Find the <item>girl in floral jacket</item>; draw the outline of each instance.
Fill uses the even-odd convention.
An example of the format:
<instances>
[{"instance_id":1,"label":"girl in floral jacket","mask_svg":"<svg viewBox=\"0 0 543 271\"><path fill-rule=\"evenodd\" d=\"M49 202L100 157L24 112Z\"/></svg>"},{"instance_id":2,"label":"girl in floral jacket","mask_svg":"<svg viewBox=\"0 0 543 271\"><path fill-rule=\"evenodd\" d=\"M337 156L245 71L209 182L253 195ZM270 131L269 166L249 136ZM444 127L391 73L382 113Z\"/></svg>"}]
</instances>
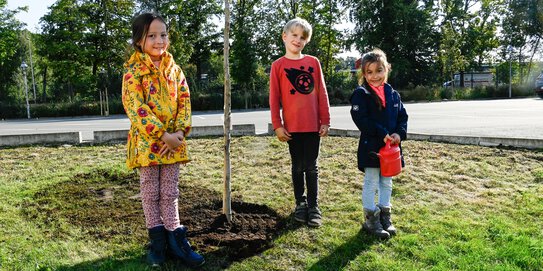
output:
<instances>
[{"instance_id":1,"label":"girl in floral jacket","mask_svg":"<svg viewBox=\"0 0 543 271\"><path fill-rule=\"evenodd\" d=\"M169 45L167 27L163 18L154 13L145 13L136 17L132 25L132 44L135 51L125 65L122 88L122 100L125 111L131 122L127 146L127 167L132 168L139 168L141 195L146 224L151 242L147 260L153 266L161 265L165 260L166 249L192 267L204 264L204 258L192 250L186 238L187 227L180 225L178 206L179 191L178 186L180 164L189 162L188 152L185 138L191 128L191 110L189 89L184 74L167 49Z\"/></svg>"}]
</instances>

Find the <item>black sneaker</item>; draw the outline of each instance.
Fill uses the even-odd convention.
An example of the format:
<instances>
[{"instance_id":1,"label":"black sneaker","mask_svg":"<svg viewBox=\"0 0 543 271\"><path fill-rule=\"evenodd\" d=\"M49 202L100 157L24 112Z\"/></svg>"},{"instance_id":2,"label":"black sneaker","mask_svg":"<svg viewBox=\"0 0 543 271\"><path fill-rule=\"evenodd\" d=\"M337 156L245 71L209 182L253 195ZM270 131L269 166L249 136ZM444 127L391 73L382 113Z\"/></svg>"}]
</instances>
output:
<instances>
[{"instance_id":1,"label":"black sneaker","mask_svg":"<svg viewBox=\"0 0 543 271\"><path fill-rule=\"evenodd\" d=\"M322 224L322 215L320 209L317 207L312 207L308 209L308 226L315 227L320 227Z\"/></svg>"},{"instance_id":2,"label":"black sneaker","mask_svg":"<svg viewBox=\"0 0 543 271\"><path fill-rule=\"evenodd\" d=\"M302 202L298 204L297 205L294 212L294 219L297 221L301 223L307 223L308 211L307 203L306 202Z\"/></svg>"}]
</instances>

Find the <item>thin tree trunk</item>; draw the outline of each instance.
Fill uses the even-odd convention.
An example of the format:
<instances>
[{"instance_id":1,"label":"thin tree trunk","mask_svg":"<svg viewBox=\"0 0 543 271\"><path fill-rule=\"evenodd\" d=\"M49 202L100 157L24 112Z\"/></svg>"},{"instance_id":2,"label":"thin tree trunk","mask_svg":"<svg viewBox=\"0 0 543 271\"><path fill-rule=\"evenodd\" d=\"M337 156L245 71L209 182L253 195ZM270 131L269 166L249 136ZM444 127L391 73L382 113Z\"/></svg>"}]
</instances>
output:
<instances>
[{"instance_id":1,"label":"thin tree trunk","mask_svg":"<svg viewBox=\"0 0 543 271\"><path fill-rule=\"evenodd\" d=\"M46 92L47 86L47 65L44 65L44 68L42 74L43 79L42 86L43 93L42 94L42 98L41 102L44 103L47 101L47 96Z\"/></svg>"},{"instance_id":2,"label":"thin tree trunk","mask_svg":"<svg viewBox=\"0 0 543 271\"><path fill-rule=\"evenodd\" d=\"M229 67L229 43L230 21L230 0L225 0L225 10L224 8L225 16L224 41L224 109L224 152L225 156L224 171L224 181L223 204L223 213L226 217L228 222L232 222L231 195L231 172L230 149L231 133L230 135L231 117L231 87Z\"/></svg>"},{"instance_id":3,"label":"thin tree trunk","mask_svg":"<svg viewBox=\"0 0 543 271\"><path fill-rule=\"evenodd\" d=\"M531 72L532 62L533 64L533 59L539 47L539 45L541 38L539 37L538 36L535 44L536 44L531 55L530 60L528 63L527 73L529 76Z\"/></svg>"},{"instance_id":4,"label":"thin tree trunk","mask_svg":"<svg viewBox=\"0 0 543 271\"><path fill-rule=\"evenodd\" d=\"M327 43L326 56L324 64L324 75L329 76L331 72L330 71L330 65L332 57L331 51L332 43L332 29L333 25L332 12L332 1L328 1L329 8L328 12L329 10L328 19L329 19L327 27Z\"/></svg>"}]
</instances>

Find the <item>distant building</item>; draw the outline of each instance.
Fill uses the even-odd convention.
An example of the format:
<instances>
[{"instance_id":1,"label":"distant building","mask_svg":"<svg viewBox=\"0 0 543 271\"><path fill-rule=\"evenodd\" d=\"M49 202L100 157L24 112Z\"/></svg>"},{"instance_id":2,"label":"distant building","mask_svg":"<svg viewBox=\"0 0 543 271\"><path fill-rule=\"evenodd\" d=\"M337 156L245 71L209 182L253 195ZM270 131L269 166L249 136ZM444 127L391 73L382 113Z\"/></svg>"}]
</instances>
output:
<instances>
[{"instance_id":1,"label":"distant building","mask_svg":"<svg viewBox=\"0 0 543 271\"><path fill-rule=\"evenodd\" d=\"M463 74L464 78L464 87L490 86L494 85L494 76L492 72L488 71L486 72L467 72ZM459 73L455 73L454 76L454 86L458 87L461 86L460 82L461 78L461 74Z\"/></svg>"},{"instance_id":2,"label":"distant building","mask_svg":"<svg viewBox=\"0 0 543 271\"><path fill-rule=\"evenodd\" d=\"M484 65L480 71L471 71L462 73L458 72L453 75L453 81L446 82L443 86L450 86L451 84L455 87L461 87L460 81L463 74L464 87L469 87L471 88L479 86L493 86L495 83L494 73L489 69L492 68L488 65Z\"/></svg>"}]
</instances>

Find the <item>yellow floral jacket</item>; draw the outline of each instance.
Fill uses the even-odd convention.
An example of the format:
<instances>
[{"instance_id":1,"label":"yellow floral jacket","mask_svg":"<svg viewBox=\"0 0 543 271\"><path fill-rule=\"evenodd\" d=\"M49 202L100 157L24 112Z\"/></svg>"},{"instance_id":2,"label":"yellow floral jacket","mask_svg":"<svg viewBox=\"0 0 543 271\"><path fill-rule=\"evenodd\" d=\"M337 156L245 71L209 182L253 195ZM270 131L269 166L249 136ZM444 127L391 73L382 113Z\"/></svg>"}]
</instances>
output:
<instances>
[{"instance_id":1,"label":"yellow floral jacket","mask_svg":"<svg viewBox=\"0 0 543 271\"><path fill-rule=\"evenodd\" d=\"M159 152L164 143L159 138L166 132L172 133L182 130L187 137L191 128L191 116L190 93L184 74L180 68L175 62L171 54L164 53L158 69L147 54L136 51L125 64L125 68L122 85L122 102L126 113L131 122L127 145L127 165L130 169L140 167L164 164L185 163L190 161L186 141L179 147L177 152L171 158L160 157Z\"/></svg>"}]
</instances>

